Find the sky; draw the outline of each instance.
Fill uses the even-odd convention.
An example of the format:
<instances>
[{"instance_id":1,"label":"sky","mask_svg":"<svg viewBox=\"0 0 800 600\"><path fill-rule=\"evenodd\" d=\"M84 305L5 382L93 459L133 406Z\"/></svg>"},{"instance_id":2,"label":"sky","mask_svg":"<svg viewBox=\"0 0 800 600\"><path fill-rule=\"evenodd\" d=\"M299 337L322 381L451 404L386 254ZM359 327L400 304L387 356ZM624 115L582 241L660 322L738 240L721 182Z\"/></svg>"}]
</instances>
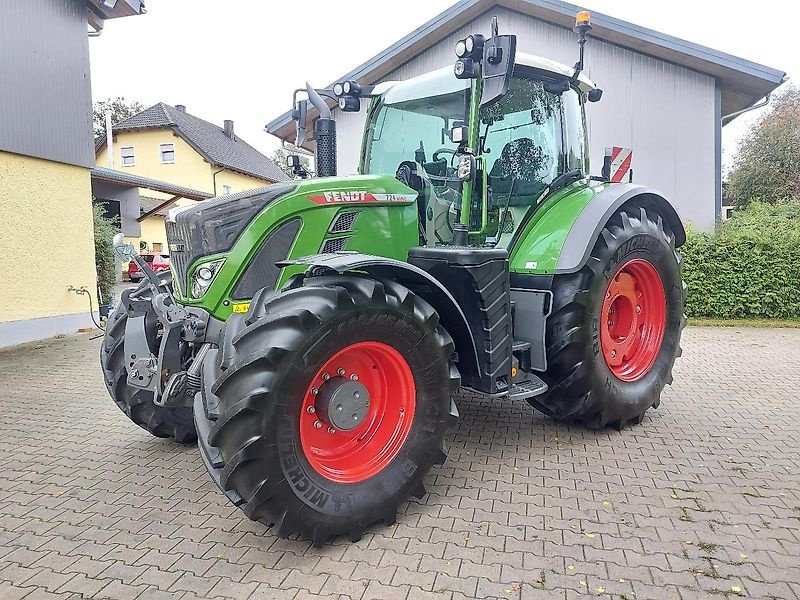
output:
<instances>
[{"instance_id":1,"label":"sky","mask_svg":"<svg viewBox=\"0 0 800 600\"><path fill-rule=\"evenodd\" d=\"M405 0L401 3L382 0L346 0L342 2L253 0L146 0L147 15L107 21L102 36L90 39L92 89L94 100L122 96L149 106L158 102L186 105L188 112L221 125L224 119L234 119L236 133L268 156L281 142L263 131L264 124L291 108L292 91L307 80L316 86L327 85L454 4L455 0ZM800 79L800 37L790 29L796 20L796 0L763 0L759 3L718 0L674 0L667 2L632 0L587 0L586 8L782 70ZM723 166L729 167L739 139L762 111L752 111L723 128Z\"/></svg>"}]
</instances>

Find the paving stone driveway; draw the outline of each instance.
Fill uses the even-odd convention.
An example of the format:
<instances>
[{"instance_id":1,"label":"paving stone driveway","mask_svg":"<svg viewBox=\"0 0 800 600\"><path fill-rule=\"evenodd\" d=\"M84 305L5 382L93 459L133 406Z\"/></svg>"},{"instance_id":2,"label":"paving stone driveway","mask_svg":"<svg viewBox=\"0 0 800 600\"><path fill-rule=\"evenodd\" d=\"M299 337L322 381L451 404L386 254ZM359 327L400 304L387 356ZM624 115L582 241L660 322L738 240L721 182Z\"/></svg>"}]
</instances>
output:
<instances>
[{"instance_id":1,"label":"paving stone driveway","mask_svg":"<svg viewBox=\"0 0 800 600\"><path fill-rule=\"evenodd\" d=\"M570 598L592 596L631 600L733 597L800 598L800 330L689 329L685 332L685 352L659 411L651 411L641 426L623 431L592 432L556 424L520 404L467 396L460 398L461 423L450 437L450 460L428 477L429 496L402 507L396 527L375 527L356 545L343 540L318 550L298 540L279 540L226 503L208 478L196 450L155 439L127 421L106 395L97 362L98 341L81 336L0 353L0 598L239 598Z\"/></svg>"}]
</instances>

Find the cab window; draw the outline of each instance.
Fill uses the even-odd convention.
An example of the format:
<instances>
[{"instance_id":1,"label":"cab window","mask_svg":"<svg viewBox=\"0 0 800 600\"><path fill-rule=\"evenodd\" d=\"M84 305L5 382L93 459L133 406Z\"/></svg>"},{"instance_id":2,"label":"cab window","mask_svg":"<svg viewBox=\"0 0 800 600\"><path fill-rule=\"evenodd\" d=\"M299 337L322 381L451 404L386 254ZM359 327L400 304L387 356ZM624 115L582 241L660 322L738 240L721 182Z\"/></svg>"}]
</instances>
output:
<instances>
[{"instance_id":1,"label":"cab window","mask_svg":"<svg viewBox=\"0 0 800 600\"><path fill-rule=\"evenodd\" d=\"M517 78L512 81L508 94L498 103L481 111L481 119L484 141L483 145L493 204L516 206L533 204L547 187L563 170L561 107L562 98L545 90L542 80Z\"/></svg>"}]
</instances>

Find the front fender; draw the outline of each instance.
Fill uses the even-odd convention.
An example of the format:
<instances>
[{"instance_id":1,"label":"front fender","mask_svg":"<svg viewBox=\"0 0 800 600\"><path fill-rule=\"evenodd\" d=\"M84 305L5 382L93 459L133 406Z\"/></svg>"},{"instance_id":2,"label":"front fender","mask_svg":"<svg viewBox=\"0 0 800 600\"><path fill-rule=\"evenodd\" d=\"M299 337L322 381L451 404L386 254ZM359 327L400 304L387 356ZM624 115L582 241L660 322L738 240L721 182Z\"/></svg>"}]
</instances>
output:
<instances>
[{"instance_id":1,"label":"front fender","mask_svg":"<svg viewBox=\"0 0 800 600\"><path fill-rule=\"evenodd\" d=\"M479 361L475 340L463 311L451 293L437 280L420 268L408 263L384 257L353 252L340 252L336 253L321 254L279 262L278 267L308 266L305 275L311 276L324 274L332 271L339 274L350 272L362 272L377 278L391 279L407 287L433 307L439 315L441 324L454 340L460 374L468 380L471 375L479 373ZM286 284L292 286L291 280Z\"/></svg>"}]
</instances>

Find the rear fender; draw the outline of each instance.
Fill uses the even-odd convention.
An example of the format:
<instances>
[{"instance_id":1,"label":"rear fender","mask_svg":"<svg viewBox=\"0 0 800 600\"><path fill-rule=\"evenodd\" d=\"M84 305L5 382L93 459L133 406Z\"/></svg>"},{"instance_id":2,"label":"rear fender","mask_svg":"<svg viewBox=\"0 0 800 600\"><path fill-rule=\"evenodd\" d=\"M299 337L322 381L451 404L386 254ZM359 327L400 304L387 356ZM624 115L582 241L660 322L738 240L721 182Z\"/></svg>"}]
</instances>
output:
<instances>
[{"instance_id":1,"label":"rear fender","mask_svg":"<svg viewBox=\"0 0 800 600\"><path fill-rule=\"evenodd\" d=\"M587 262L590 254L609 219L619 210L627 206L636 207L637 212L632 216L638 216L638 207L649 208L660 215L673 233L676 247L681 246L686 240L685 230L679 216L672 205L658 192L650 188L633 184L617 184L607 187L593 197L574 222L567 235L557 262L555 274L578 272Z\"/></svg>"},{"instance_id":2,"label":"rear fender","mask_svg":"<svg viewBox=\"0 0 800 600\"><path fill-rule=\"evenodd\" d=\"M407 287L431 305L437 312L440 318L440 323L453 339L458 357L458 366L462 376L467 378L478 373L478 356L474 338L462 310L452 295L440 282L418 267L398 260L366 254L341 252L343 253L321 254L277 263L281 267L304 265L309 266L304 274L297 277L325 275L334 272L340 274L351 272L365 273L379 279L390 279ZM291 286L297 281L290 280L286 285Z\"/></svg>"}]
</instances>

